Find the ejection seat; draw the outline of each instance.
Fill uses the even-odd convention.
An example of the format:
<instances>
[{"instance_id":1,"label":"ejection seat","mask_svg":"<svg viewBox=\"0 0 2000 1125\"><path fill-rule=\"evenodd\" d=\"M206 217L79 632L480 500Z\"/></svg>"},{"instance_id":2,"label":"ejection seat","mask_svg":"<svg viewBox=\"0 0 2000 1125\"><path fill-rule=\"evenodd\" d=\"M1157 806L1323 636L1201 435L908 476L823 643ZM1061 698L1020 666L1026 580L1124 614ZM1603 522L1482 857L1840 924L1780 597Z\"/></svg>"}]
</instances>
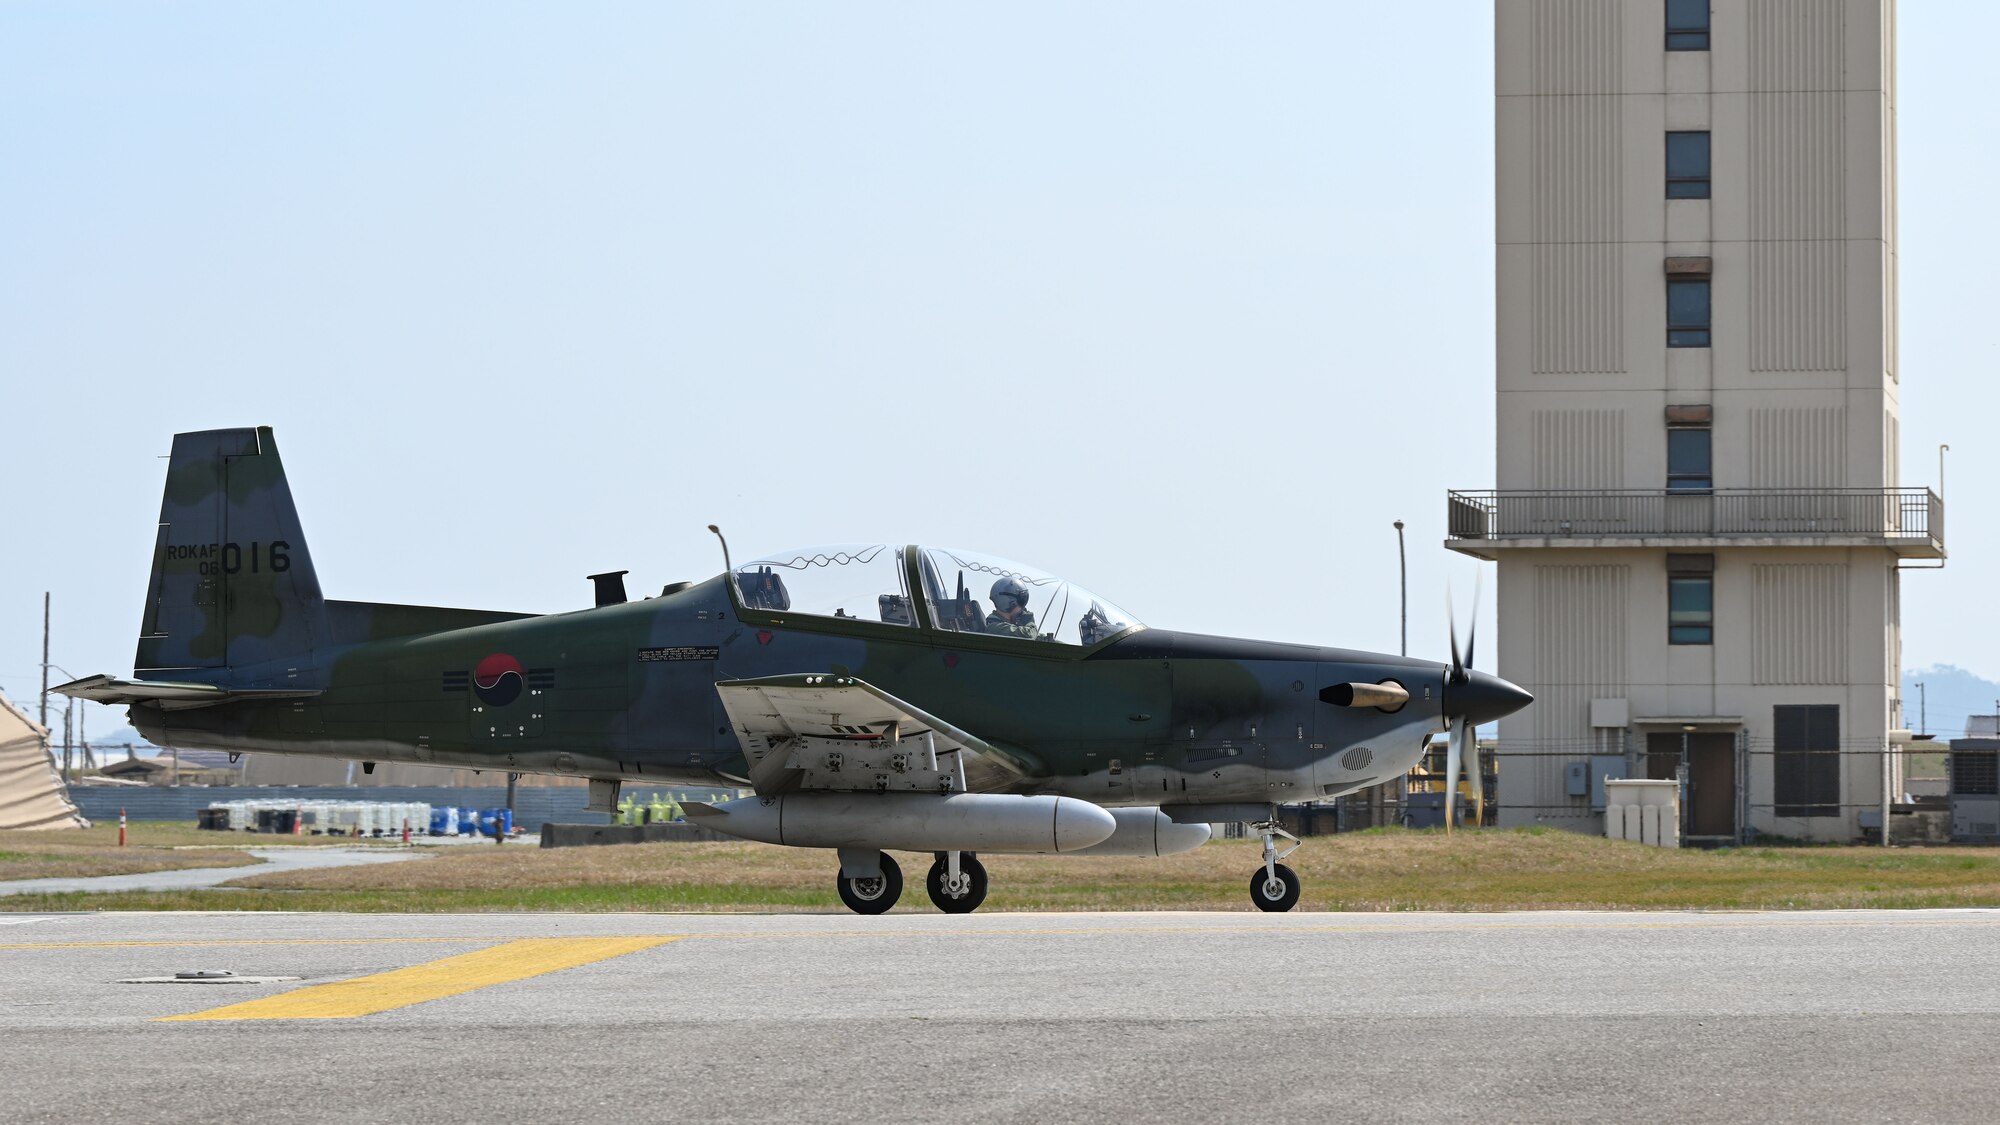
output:
<instances>
[{"instance_id":1,"label":"ejection seat","mask_svg":"<svg viewBox=\"0 0 2000 1125\"><path fill-rule=\"evenodd\" d=\"M789 611L791 604L790 597L781 577L767 566L752 574L737 574L736 579L745 607L770 611Z\"/></svg>"}]
</instances>

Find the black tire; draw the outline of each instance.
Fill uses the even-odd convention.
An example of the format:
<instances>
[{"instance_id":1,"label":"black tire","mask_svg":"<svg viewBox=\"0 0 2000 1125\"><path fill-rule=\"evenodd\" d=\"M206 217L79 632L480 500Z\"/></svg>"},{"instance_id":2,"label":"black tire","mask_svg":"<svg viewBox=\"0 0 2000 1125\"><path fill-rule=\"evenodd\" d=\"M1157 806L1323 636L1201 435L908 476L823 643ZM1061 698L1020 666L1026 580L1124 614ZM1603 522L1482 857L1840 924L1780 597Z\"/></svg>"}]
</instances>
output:
<instances>
[{"instance_id":1,"label":"black tire","mask_svg":"<svg viewBox=\"0 0 2000 1125\"><path fill-rule=\"evenodd\" d=\"M960 868L969 881L966 891L958 897L947 895L944 885L948 870L947 861L941 858L934 862L927 876L927 888L930 899L940 911L950 914L963 914L973 912L981 905L988 892L989 881L986 870L973 853L961 853Z\"/></svg>"},{"instance_id":2,"label":"black tire","mask_svg":"<svg viewBox=\"0 0 2000 1125\"><path fill-rule=\"evenodd\" d=\"M1285 912L1291 910L1298 902L1302 886L1301 881L1294 871L1284 864L1275 864L1275 873L1283 891L1273 898L1265 871L1260 867L1253 875L1250 885L1251 900L1259 909L1268 912Z\"/></svg>"},{"instance_id":3,"label":"black tire","mask_svg":"<svg viewBox=\"0 0 2000 1125\"><path fill-rule=\"evenodd\" d=\"M844 904L855 913L869 915L885 913L895 905L903 889L903 878L898 865L886 852L880 856L881 879L850 879L843 875L837 876L836 882L839 895Z\"/></svg>"}]
</instances>

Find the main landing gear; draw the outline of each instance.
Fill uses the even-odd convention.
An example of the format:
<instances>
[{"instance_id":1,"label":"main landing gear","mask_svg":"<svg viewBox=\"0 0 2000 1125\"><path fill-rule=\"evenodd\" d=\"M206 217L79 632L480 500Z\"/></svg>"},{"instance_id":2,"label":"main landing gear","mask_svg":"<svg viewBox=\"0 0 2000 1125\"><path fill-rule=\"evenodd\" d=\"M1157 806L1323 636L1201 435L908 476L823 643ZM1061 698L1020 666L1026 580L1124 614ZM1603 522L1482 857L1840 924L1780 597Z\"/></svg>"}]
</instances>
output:
<instances>
[{"instance_id":1,"label":"main landing gear","mask_svg":"<svg viewBox=\"0 0 2000 1125\"><path fill-rule=\"evenodd\" d=\"M988 877L986 871L973 852L937 852L927 878L927 889L932 902L943 912L950 914L970 913L982 904L988 889Z\"/></svg>"},{"instance_id":2,"label":"main landing gear","mask_svg":"<svg viewBox=\"0 0 2000 1125\"><path fill-rule=\"evenodd\" d=\"M895 860L886 853L877 853L879 864L879 874L851 876L847 874L848 865L843 859L843 869L837 878L837 890L844 904L857 913L867 915L883 914L896 904L903 889L903 877Z\"/></svg>"},{"instance_id":3,"label":"main landing gear","mask_svg":"<svg viewBox=\"0 0 2000 1125\"><path fill-rule=\"evenodd\" d=\"M872 915L885 913L895 905L903 891L903 877L897 862L885 852L866 853L842 849L842 867L835 883L842 902L857 914ZM951 914L971 913L983 903L989 884L986 870L973 852L938 852L925 881L930 900L943 912Z\"/></svg>"},{"instance_id":4,"label":"main landing gear","mask_svg":"<svg viewBox=\"0 0 2000 1125\"><path fill-rule=\"evenodd\" d=\"M1249 884L1252 903L1261 910L1269 912L1287 912L1295 906L1300 896L1302 883L1293 870L1279 861L1301 846L1299 838L1286 831L1274 819L1249 825L1262 836L1264 866L1254 874ZM1292 843L1281 852L1277 850L1276 841L1280 836Z\"/></svg>"}]
</instances>

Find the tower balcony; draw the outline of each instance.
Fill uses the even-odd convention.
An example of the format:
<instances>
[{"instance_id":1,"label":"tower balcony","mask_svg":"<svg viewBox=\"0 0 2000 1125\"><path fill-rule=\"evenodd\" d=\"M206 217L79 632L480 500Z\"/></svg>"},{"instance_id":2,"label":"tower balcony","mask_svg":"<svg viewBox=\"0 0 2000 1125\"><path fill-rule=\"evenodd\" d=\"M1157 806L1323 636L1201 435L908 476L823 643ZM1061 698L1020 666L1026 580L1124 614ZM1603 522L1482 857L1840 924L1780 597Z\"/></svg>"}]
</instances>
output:
<instances>
[{"instance_id":1,"label":"tower balcony","mask_svg":"<svg viewBox=\"0 0 2000 1125\"><path fill-rule=\"evenodd\" d=\"M1926 488L1903 489L1540 490L1449 491L1447 548L1478 557L1495 560L1501 550L1521 548L1668 548L1678 550L1731 547L1881 547L1908 558L1944 559L1943 500Z\"/></svg>"}]
</instances>

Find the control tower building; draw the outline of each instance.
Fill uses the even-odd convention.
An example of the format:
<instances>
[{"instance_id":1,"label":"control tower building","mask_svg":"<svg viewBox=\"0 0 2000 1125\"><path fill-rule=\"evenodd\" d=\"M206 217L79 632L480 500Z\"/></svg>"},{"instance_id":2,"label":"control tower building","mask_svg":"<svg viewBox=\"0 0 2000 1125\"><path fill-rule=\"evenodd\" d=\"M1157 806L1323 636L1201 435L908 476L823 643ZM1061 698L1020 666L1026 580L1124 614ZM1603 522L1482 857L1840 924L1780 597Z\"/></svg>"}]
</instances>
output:
<instances>
[{"instance_id":1,"label":"control tower building","mask_svg":"<svg viewBox=\"0 0 2000 1125\"><path fill-rule=\"evenodd\" d=\"M1900 573L1944 564L1941 498L1898 480L1898 431L1895 26L1893 0L1496 0L1497 474L1493 489L1449 494L1449 548L1498 563L1499 674L1534 691L1538 702L1499 725L1499 822L1601 830L1603 775L1681 779L1684 835L1695 842L1746 839L1752 832L1815 840L1853 840L1882 796L1886 739L1900 726Z\"/></svg>"}]
</instances>

